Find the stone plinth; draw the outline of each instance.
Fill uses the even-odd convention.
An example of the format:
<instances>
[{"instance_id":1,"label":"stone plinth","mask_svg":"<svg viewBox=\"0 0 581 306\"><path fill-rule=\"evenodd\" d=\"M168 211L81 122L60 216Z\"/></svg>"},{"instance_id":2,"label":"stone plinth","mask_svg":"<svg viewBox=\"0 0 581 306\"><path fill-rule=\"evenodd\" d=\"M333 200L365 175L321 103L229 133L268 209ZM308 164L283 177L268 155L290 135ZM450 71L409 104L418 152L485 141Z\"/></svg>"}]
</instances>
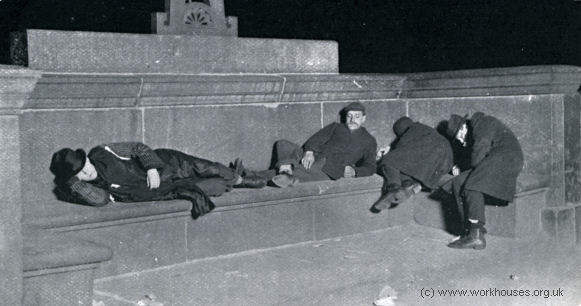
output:
<instances>
[{"instance_id":1,"label":"stone plinth","mask_svg":"<svg viewBox=\"0 0 581 306\"><path fill-rule=\"evenodd\" d=\"M58 72L125 73L332 73L338 72L338 44L332 41L319 41L247 38L208 36L130 34L35 30L27 30L29 68Z\"/></svg>"},{"instance_id":2,"label":"stone plinth","mask_svg":"<svg viewBox=\"0 0 581 306\"><path fill-rule=\"evenodd\" d=\"M2 194L2 212L0 216L0 272L0 299L4 305L20 305L21 301L23 277L22 248L23 241L21 224L22 208L21 188L20 129L19 115L21 109L40 75L38 72L9 66L0 66L0 194Z\"/></svg>"}]
</instances>

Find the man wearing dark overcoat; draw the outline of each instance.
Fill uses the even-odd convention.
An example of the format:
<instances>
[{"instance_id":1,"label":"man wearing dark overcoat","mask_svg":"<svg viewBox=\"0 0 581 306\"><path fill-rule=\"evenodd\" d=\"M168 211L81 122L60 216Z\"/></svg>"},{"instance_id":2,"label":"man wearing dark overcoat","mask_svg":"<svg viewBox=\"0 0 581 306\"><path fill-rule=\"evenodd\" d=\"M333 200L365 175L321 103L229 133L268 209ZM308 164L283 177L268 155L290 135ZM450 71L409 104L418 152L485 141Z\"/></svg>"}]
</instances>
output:
<instances>
[{"instance_id":1,"label":"man wearing dark overcoat","mask_svg":"<svg viewBox=\"0 0 581 306\"><path fill-rule=\"evenodd\" d=\"M274 144L273 157L274 169L266 170L266 175L274 185L282 188L294 185L297 182L328 180L336 180L342 178L362 177L373 175L376 171L376 163L375 159L377 147L376 139L362 126L366 119L364 106L358 102L353 102L341 110L342 123L334 122L326 126L310 137L302 147L287 140L279 140Z\"/></svg>"},{"instance_id":2,"label":"man wearing dark overcoat","mask_svg":"<svg viewBox=\"0 0 581 306\"><path fill-rule=\"evenodd\" d=\"M168 149L153 149L140 142L121 142L100 145L93 148L87 155L83 149L73 150L65 147L53 154L50 169L55 176L56 192L61 200L93 206L103 206L111 202L130 202L181 199L189 200L193 203L192 216L196 218L212 210L214 206L208 196L218 196L231 189L239 187L252 188L260 188L266 186L266 179L249 173L242 174L239 167L230 168L218 163L193 156L179 151Z\"/></svg>"},{"instance_id":3,"label":"man wearing dark overcoat","mask_svg":"<svg viewBox=\"0 0 581 306\"><path fill-rule=\"evenodd\" d=\"M460 212L463 216L467 231L458 239L447 245L452 248L463 248L484 249L486 245L485 235L485 204L488 200L509 202L513 201L516 190L516 180L523 167L523 153L517 137L513 133L504 123L492 116L477 111L470 119L456 115L452 115L448 122L447 131L448 135L458 141L466 148L470 150L470 168L454 178L452 182L452 188Z\"/></svg>"},{"instance_id":4,"label":"man wearing dark overcoat","mask_svg":"<svg viewBox=\"0 0 581 306\"><path fill-rule=\"evenodd\" d=\"M411 194L416 193L423 187L436 190L443 175L447 174L453 167L453 154L450 142L435 129L419 122L414 122L408 117L404 116L397 120L393 126L393 130L397 138L389 151L381 159L379 163L379 172L385 179L381 198L375 203L374 208L378 210L386 208L389 204L404 202Z\"/></svg>"}]
</instances>

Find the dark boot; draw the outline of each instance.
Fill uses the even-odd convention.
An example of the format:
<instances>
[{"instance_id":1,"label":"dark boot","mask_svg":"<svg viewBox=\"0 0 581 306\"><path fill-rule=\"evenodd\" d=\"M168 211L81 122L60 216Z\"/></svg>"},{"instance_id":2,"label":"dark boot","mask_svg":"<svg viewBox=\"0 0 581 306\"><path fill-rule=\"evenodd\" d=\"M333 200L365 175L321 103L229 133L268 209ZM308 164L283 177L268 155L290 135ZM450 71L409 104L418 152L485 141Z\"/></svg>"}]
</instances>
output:
<instances>
[{"instance_id":1,"label":"dark boot","mask_svg":"<svg viewBox=\"0 0 581 306\"><path fill-rule=\"evenodd\" d=\"M265 187L267 183L267 179L265 177L253 174L251 175L247 175L243 177L242 178L242 182L239 184L234 186L234 188L261 188Z\"/></svg>"},{"instance_id":2,"label":"dark boot","mask_svg":"<svg viewBox=\"0 0 581 306\"><path fill-rule=\"evenodd\" d=\"M234 186L234 188L262 188L266 186L267 182L267 178L261 175L260 175L253 171L249 170L244 167L241 159L236 158L234 162L230 163L229 167L233 169L241 178L242 176L242 182L239 184Z\"/></svg>"},{"instance_id":3,"label":"dark boot","mask_svg":"<svg viewBox=\"0 0 581 306\"><path fill-rule=\"evenodd\" d=\"M480 225L471 225L469 232L463 235L459 239L447 244L451 248L462 249L466 249L470 248L478 250L483 250L486 246L486 241L484 236L486 232L485 228Z\"/></svg>"},{"instance_id":4,"label":"dark boot","mask_svg":"<svg viewBox=\"0 0 581 306\"><path fill-rule=\"evenodd\" d=\"M383 187L382 190L382 194L380 198L374 203L371 209L372 212L378 212L385 209L393 206L392 204L394 203L395 195L402 189L400 185L394 184L390 184L388 185Z\"/></svg>"},{"instance_id":5,"label":"dark boot","mask_svg":"<svg viewBox=\"0 0 581 306\"><path fill-rule=\"evenodd\" d=\"M291 187L293 186L299 182L299 180L291 174L286 173L288 172L283 172L273 177L271 181L272 181L273 185L278 186L276 187L283 188Z\"/></svg>"}]
</instances>

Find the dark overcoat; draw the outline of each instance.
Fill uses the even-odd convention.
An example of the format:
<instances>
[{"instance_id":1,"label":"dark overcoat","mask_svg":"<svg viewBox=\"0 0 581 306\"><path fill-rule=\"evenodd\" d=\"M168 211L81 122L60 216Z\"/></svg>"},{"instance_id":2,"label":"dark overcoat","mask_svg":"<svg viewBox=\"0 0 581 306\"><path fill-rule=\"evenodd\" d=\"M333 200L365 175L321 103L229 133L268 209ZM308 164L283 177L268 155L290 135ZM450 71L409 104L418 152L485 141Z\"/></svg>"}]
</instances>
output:
<instances>
[{"instance_id":1,"label":"dark overcoat","mask_svg":"<svg viewBox=\"0 0 581 306\"><path fill-rule=\"evenodd\" d=\"M516 180L523 167L524 161L522 150L518 140L511 130L497 118L478 112L471 117L469 123L471 136L469 140L471 143L471 172L468 176L464 185L464 189L478 191L496 198L506 201L513 201L516 189Z\"/></svg>"},{"instance_id":2,"label":"dark overcoat","mask_svg":"<svg viewBox=\"0 0 581 306\"><path fill-rule=\"evenodd\" d=\"M436 188L439 181L442 176L450 171L453 165L453 153L450 142L433 128L418 122L411 124L396 141L392 148L382 159L380 163L389 165L399 170L403 173L414 178L430 189Z\"/></svg>"},{"instance_id":3,"label":"dark overcoat","mask_svg":"<svg viewBox=\"0 0 581 306\"><path fill-rule=\"evenodd\" d=\"M234 170L218 163L199 158L177 151L169 149L160 149L152 150L147 146L141 143L124 142L98 146L94 148L89 152L88 156L98 173L98 178L90 182L74 180L70 187L73 197L70 201L96 206L106 205L111 199L121 202L131 202L182 199L190 200L193 205L192 214L195 218L212 210L213 204L207 196L218 196L231 188L229 182L235 179ZM154 168L158 170L160 178L160 187L153 189L149 188L147 182L147 170Z\"/></svg>"},{"instance_id":4,"label":"dark overcoat","mask_svg":"<svg viewBox=\"0 0 581 306\"><path fill-rule=\"evenodd\" d=\"M373 175L376 171L376 163L375 159L377 147L377 141L363 126L351 132L345 124L335 122L326 126L310 137L303 146L303 151L313 151L316 158L325 157L326 161L321 170L332 179L338 179L343 177L346 165L354 168L357 177L361 177Z\"/></svg>"}]
</instances>

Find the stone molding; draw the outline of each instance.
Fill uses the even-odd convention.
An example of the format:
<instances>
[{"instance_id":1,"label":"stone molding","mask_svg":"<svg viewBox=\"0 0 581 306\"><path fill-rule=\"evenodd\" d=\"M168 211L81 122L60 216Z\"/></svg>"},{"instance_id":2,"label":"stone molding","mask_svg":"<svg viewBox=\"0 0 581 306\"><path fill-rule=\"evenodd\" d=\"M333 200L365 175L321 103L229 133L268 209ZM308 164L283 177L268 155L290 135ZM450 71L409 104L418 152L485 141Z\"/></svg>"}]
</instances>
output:
<instances>
[{"instance_id":1,"label":"stone molding","mask_svg":"<svg viewBox=\"0 0 581 306\"><path fill-rule=\"evenodd\" d=\"M54 108L95 108L147 106L196 105L333 101L466 97L525 95L545 95L554 94L575 95L581 84L581 67L571 66L531 66L522 67L422 73L402 75L390 74L187 74L83 74L44 73L30 99L25 107L37 109Z\"/></svg>"},{"instance_id":2,"label":"stone molding","mask_svg":"<svg viewBox=\"0 0 581 306\"><path fill-rule=\"evenodd\" d=\"M41 72L22 68L21 66L0 65L0 114L10 110L14 111L20 109L25 105L28 98L35 87L35 85L41 76Z\"/></svg>"}]
</instances>

